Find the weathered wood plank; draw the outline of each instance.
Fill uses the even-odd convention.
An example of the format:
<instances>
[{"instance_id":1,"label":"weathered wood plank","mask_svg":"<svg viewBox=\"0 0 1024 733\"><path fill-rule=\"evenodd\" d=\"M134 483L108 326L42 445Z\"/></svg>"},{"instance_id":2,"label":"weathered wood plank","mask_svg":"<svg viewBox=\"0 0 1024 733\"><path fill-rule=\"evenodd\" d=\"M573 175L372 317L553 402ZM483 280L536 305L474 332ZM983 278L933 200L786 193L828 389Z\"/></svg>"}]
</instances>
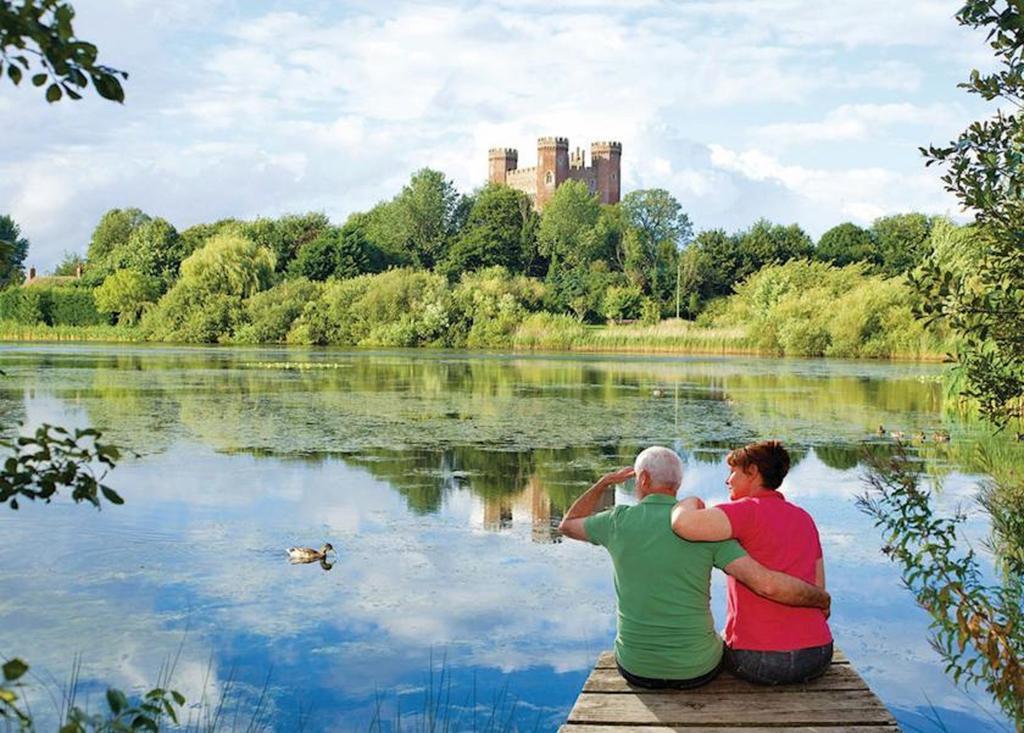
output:
<instances>
[{"instance_id":1,"label":"weathered wood plank","mask_svg":"<svg viewBox=\"0 0 1024 733\"><path fill-rule=\"evenodd\" d=\"M871 691L833 691L751 695L714 694L699 689L669 693L581 693L568 718L568 723L591 723L674 726L713 725L730 727L749 726L875 725L893 723L893 718Z\"/></svg>"},{"instance_id":2,"label":"weathered wood plank","mask_svg":"<svg viewBox=\"0 0 1024 733\"><path fill-rule=\"evenodd\" d=\"M700 692L727 694L780 694L812 690L861 690L866 692L869 688L857 673L849 664L839 665L833 664L822 677L807 684L771 686L759 685L740 679L727 672L723 672L709 684L700 688ZM675 692L671 690L646 690L630 687L615 668L595 668L583 686L583 692L600 693L621 693L640 692L656 694Z\"/></svg>"},{"instance_id":3,"label":"weathered wood plank","mask_svg":"<svg viewBox=\"0 0 1024 733\"><path fill-rule=\"evenodd\" d=\"M679 726L675 727L659 726L634 726L626 725L618 726L576 724L570 723L559 727L559 733L780 733L784 730L802 733L898 733L899 729L894 725L853 726L842 724L833 726L825 725L773 727L756 727L744 726L740 727L720 726Z\"/></svg>"},{"instance_id":4,"label":"weathered wood plank","mask_svg":"<svg viewBox=\"0 0 1024 733\"><path fill-rule=\"evenodd\" d=\"M595 665L596 669L616 668L614 653L610 650L601 652ZM833 654L832 664L849 664L849 661L845 654L839 649L835 648Z\"/></svg>"}]
</instances>

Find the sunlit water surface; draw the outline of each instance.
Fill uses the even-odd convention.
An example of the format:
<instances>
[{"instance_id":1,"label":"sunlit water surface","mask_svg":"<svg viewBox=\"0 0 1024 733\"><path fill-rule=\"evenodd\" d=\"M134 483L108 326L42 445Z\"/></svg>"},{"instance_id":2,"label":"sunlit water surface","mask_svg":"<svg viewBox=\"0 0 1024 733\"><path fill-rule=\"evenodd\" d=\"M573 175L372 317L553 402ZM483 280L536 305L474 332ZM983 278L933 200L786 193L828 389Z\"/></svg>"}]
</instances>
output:
<instances>
[{"instance_id":1,"label":"sunlit water surface","mask_svg":"<svg viewBox=\"0 0 1024 733\"><path fill-rule=\"evenodd\" d=\"M99 710L106 685L142 692L173 662L173 685L194 702L188 711L196 721L224 702L224 722L244 729L255 716L277 730L368 730L380 721L412 730L425 709L461 727L552 731L563 721L595 659L613 641L615 605L609 561L602 549L560 539L553 527L573 499L602 473L630 462L638 449L653 443L672 445L687 461L684 492L724 500L724 449L760 438L783 437L797 458L784 493L815 516L823 538L837 643L907 729L979 731L1006 727L983 692L957 690L927 642L928 618L914 604L880 549L878 533L853 502L864 489L858 458L863 440L886 443L875 431L950 431L951 443L919 448L930 473L941 480L940 507L969 509L968 531L979 547L989 528L973 503L979 476L975 447L984 432L943 412L940 366L696 357L593 357L486 355L449 352L357 352L117 346L0 345L0 411L7 434L45 422L103 428L107 440L133 450L107 478L127 504L98 511L65 502L0 511L0 654L26 658L34 668L27 693L38 719L51 722L76 655L81 664L77 702ZM289 565L284 548L328 541L338 549L333 568ZM716 572L713 605L719 626L724 619L724 581ZM629 485L616 492L615 502L634 502Z\"/></svg>"}]
</instances>

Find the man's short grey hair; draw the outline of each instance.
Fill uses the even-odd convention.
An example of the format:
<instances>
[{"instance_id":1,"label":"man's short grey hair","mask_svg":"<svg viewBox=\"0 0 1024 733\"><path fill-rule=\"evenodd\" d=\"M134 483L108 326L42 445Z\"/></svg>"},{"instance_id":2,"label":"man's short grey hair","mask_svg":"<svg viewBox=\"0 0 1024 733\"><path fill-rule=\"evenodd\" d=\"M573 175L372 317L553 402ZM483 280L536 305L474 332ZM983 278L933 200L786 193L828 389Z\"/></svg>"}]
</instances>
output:
<instances>
[{"instance_id":1,"label":"man's short grey hair","mask_svg":"<svg viewBox=\"0 0 1024 733\"><path fill-rule=\"evenodd\" d=\"M677 454L669 448L658 446L652 446L642 451L636 458L634 464L635 475L640 475L641 470L647 471L650 477L652 487L657 488L671 487L677 490L682 483L683 473L683 464Z\"/></svg>"}]
</instances>

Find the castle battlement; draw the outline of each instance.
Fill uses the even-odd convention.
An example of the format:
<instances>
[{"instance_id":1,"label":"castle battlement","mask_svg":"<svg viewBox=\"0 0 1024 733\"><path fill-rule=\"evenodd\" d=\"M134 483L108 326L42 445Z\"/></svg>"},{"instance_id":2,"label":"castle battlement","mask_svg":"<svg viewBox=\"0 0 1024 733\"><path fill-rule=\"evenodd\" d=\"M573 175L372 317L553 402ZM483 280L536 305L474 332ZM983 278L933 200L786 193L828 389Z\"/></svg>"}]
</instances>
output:
<instances>
[{"instance_id":1,"label":"castle battlement","mask_svg":"<svg viewBox=\"0 0 1024 733\"><path fill-rule=\"evenodd\" d=\"M586 152L579 147L570 153L568 137L538 137L537 146L537 166L525 168L518 167L518 151L513 148L490 148L489 153L489 182L508 185L527 194L533 202L536 209L540 210L554 194L557 187L567 180L581 181L596 195L602 204L619 203L621 190L620 169L622 143L614 141L602 141L590 143L591 166L586 166Z\"/></svg>"}]
</instances>

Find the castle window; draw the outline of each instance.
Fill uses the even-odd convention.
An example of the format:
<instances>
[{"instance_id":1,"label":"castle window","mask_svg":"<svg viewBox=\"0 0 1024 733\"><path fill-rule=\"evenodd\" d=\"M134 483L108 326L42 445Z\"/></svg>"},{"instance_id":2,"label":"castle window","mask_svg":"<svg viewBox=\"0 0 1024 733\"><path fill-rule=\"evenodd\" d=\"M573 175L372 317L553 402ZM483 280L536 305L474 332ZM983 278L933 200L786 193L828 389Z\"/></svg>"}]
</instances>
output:
<instances>
[{"instance_id":1,"label":"castle window","mask_svg":"<svg viewBox=\"0 0 1024 733\"><path fill-rule=\"evenodd\" d=\"M545 175L545 183L550 186L554 181L554 175L552 171L547 171Z\"/></svg>"}]
</instances>

